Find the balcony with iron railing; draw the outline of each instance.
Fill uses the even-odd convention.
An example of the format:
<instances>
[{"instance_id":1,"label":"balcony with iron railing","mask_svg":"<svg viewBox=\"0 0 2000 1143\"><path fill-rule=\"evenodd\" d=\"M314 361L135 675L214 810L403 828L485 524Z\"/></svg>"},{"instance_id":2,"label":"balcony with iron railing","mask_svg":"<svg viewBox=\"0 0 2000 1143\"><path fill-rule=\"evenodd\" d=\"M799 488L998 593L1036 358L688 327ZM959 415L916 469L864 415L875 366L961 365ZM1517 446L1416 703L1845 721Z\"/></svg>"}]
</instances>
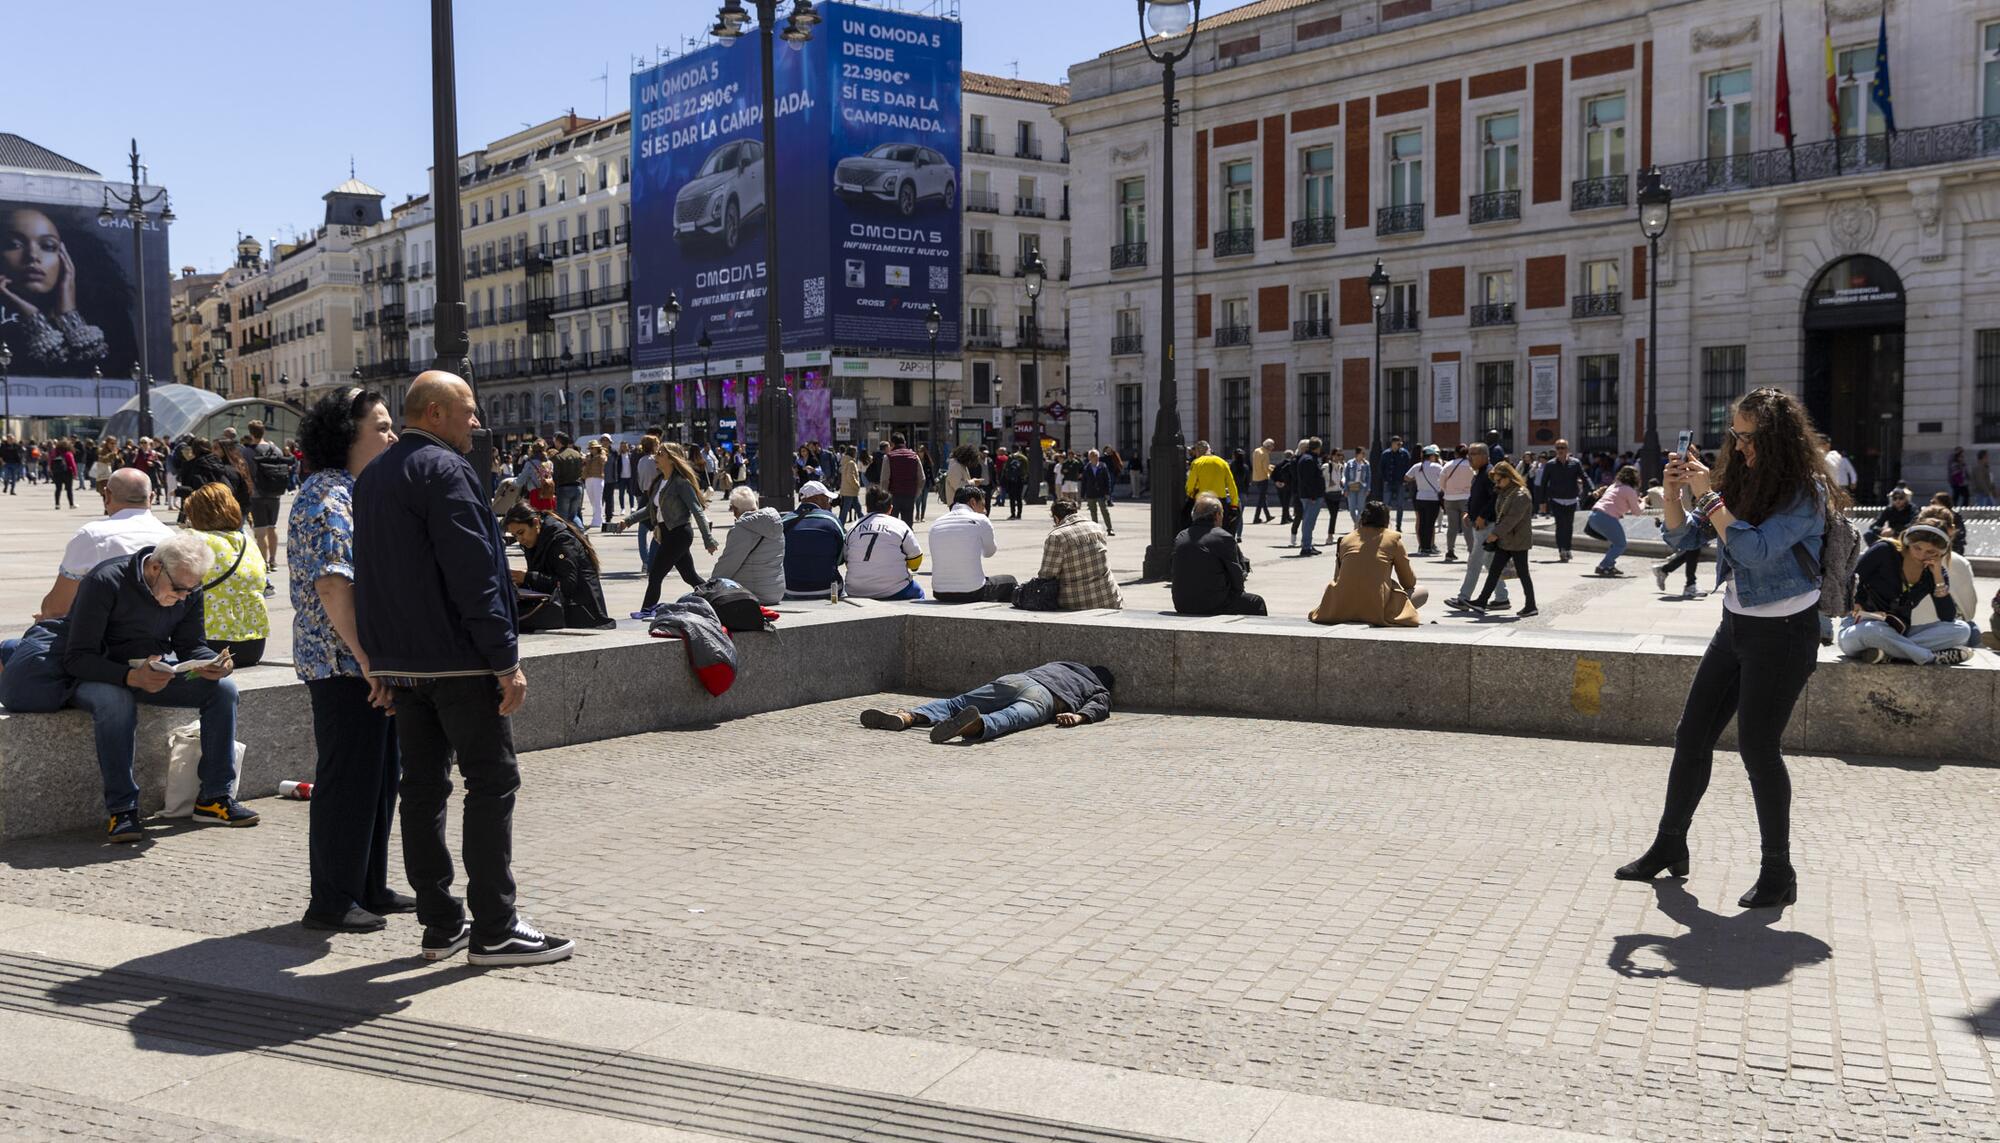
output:
<instances>
[{"instance_id":1,"label":"balcony with iron railing","mask_svg":"<svg viewBox=\"0 0 2000 1143\"><path fill-rule=\"evenodd\" d=\"M1518 221L1521 216L1520 192L1516 190L1502 190L1471 195L1468 202L1469 223L1476 224L1504 221Z\"/></svg>"},{"instance_id":2,"label":"balcony with iron railing","mask_svg":"<svg viewBox=\"0 0 2000 1143\"><path fill-rule=\"evenodd\" d=\"M993 191L968 190L964 195L964 211L975 213L998 213L1000 209L1000 195Z\"/></svg>"},{"instance_id":3,"label":"balcony with iron railing","mask_svg":"<svg viewBox=\"0 0 2000 1143\"><path fill-rule=\"evenodd\" d=\"M1379 208L1377 214L1377 236L1386 236L1423 233L1425 226L1425 203L1411 203Z\"/></svg>"},{"instance_id":4,"label":"balcony with iron railing","mask_svg":"<svg viewBox=\"0 0 2000 1143\"><path fill-rule=\"evenodd\" d=\"M1296 248L1336 243L1337 220L1332 214L1294 220L1291 235L1291 245Z\"/></svg>"},{"instance_id":5,"label":"balcony with iron railing","mask_svg":"<svg viewBox=\"0 0 2000 1143\"><path fill-rule=\"evenodd\" d=\"M266 309L280 302L303 293L311 286L308 279L302 278L296 281L278 289L271 291L264 300L264 305Z\"/></svg>"},{"instance_id":6,"label":"balcony with iron railing","mask_svg":"<svg viewBox=\"0 0 2000 1143\"><path fill-rule=\"evenodd\" d=\"M995 138L990 132L972 131L965 134L964 151L968 153L991 155L995 153Z\"/></svg>"},{"instance_id":7,"label":"balcony with iron railing","mask_svg":"<svg viewBox=\"0 0 2000 1143\"><path fill-rule=\"evenodd\" d=\"M1251 227L1235 227L1216 231L1213 236L1213 251L1216 258L1248 255L1255 252L1255 230Z\"/></svg>"},{"instance_id":8,"label":"balcony with iron railing","mask_svg":"<svg viewBox=\"0 0 2000 1143\"><path fill-rule=\"evenodd\" d=\"M989 252L972 252L965 255L965 273L970 274L995 275L1000 274L1000 260L996 254Z\"/></svg>"},{"instance_id":9,"label":"balcony with iron railing","mask_svg":"<svg viewBox=\"0 0 2000 1143\"><path fill-rule=\"evenodd\" d=\"M1867 173L1910 169L2000 157L2000 116L1928 126L1905 128L1893 134L1855 136L1734 155L1694 160L1661 167L1662 178L1677 198L1776 187Z\"/></svg>"},{"instance_id":10,"label":"balcony with iron railing","mask_svg":"<svg viewBox=\"0 0 2000 1143\"><path fill-rule=\"evenodd\" d=\"M1018 139L1014 157L1040 161L1043 156L1043 150L1039 141L1031 139Z\"/></svg>"},{"instance_id":11,"label":"balcony with iron railing","mask_svg":"<svg viewBox=\"0 0 2000 1143\"><path fill-rule=\"evenodd\" d=\"M1246 324L1233 324L1215 327L1213 338L1215 347L1227 347L1248 346L1252 339L1252 328Z\"/></svg>"},{"instance_id":12,"label":"balcony with iron railing","mask_svg":"<svg viewBox=\"0 0 2000 1143\"><path fill-rule=\"evenodd\" d=\"M1072 265L1069 259L1065 258L1060 265L1058 276L1059 280L1066 281L1070 280L1072 276Z\"/></svg>"},{"instance_id":13,"label":"balcony with iron railing","mask_svg":"<svg viewBox=\"0 0 2000 1143\"><path fill-rule=\"evenodd\" d=\"M592 249L598 249L608 248L611 244L611 231L608 227L592 231Z\"/></svg>"},{"instance_id":14,"label":"balcony with iron railing","mask_svg":"<svg viewBox=\"0 0 2000 1143\"><path fill-rule=\"evenodd\" d=\"M1616 207L1622 208L1628 205L1629 187L1629 176L1622 174L1578 179L1572 182L1570 206L1572 211L1580 211Z\"/></svg>"},{"instance_id":15,"label":"balcony with iron railing","mask_svg":"<svg viewBox=\"0 0 2000 1143\"><path fill-rule=\"evenodd\" d=\"M1014 214L1020 216L1041 218L1046 216L1046 200L1040 197L1022 196L1016 196L1014 202Z\"/></svg>"},{"instance_id":16,"label":"balcony with iron railing","mask_svg":"<svg viewBox=\"0 0 2000 1143\"><path fill-rule=\"evenodd\" d=\"M361 280L364 285L372 283L375 279L376 273L375 269L371 266L363 269L361 276Z\"/></svg>"},{"instance_id":17,"label":"balcony with iron railing","mask_svg":"<svg viewBox=\"0 0 2000 1143\"><path fill-rule=\"evenodd\" d=\"M364 327L371 328L375 326L377 322L377 315L375 311L369 311L364 314Z\"/></svg>"},{"instance_id":18,"label":"balcony with iron railing","mask_svg":"<svg viewBox=\"0 0 2000 1143\"><path fill-rule=\"evenodd\" d=\"M1475 328L1512 325L1516 323L1514 303L1510 302L1476 304L1470 308L1470 325Z\"/></svg>"},{"instance_id":19,"label":"balcony with iron railing","mask_svg":"<svg viewBox=\"0 0 2000 1143\"><path fill-rule=\"evenodd\" d=\"M1331 338L1333 333L1333 323L1330 317L1300 319L1293 323L1293 339L1297 341L1320 340Z\"/></svg>"},{"instance_id":20,"label":"balcony with iron railing","mask_svg":"<svg viewBox=\"0 0 2000 1143\"><path fill-rule=\"evenodd\" d=\"M1147 243L1142 241L1114 245L1110 248L1109 263L1110 269L1116 270L1146 267L1148 260Z\"/></svg>"},{"instance_id":21,"label":"balcony with iron railing","mask_svg":"<svg viewBox=\"0 0 2000 1143\"><path fill-rule=\"evenodd\" d=\"M404 324L406 314L405 305L401 303L389 303L383 305L379 311L381 321L385 327L391 324L400 325Z\"/></svg>"},{"instance_id":22,"label":"balcony with iron railing","mask_svg":"<svg viewBox=\"0 0 2000 1143\"><path fill-rule=\"evenodd\" d=\"M392 262L385 273L384 280L390 282L401 282L404 278L404 264L400 262Z\"/></svg>"},{"instance_id":23,"label":"balcony with iron railing","mask_svg":"<svg viewBox=\"0 0 2000 1143\"><path fill-rule=\"evenodd\" d=\"M1378 313L1378 325L1380 332L1385 334L1417 332L1419 328L1419 312L1414 309L1388 309Z\"/></svg>"},{"instance_id":24,"label":"balcony with iron railing","mask_svg":"<svg viewBox=\"0 0 2000 1143\"><path fill-rule=\"evenodd\" d=\"M1110 355L1115 356L1137 355L1143 352L1144 338L1142 334L1115 335L1111 340L1110 349Z\"/></svg>"},{"instance_id":25,"label":"balcony with iron railing","mask_svg":"<svg viewBox=\"0 0 2000 1143\"><path fill-rule=\"evenodd\" d=\"M1621 313L1621 295L1616 291L1579 294L1572 298L1572 318L1616 317Z\"/></svg>"},{"instance_id":26,"label":"balcony with iron railing","mask_svg":"<svg viewBox=\"0 0 2000 1143\"><path fill-rule=\"evenodd\" d=\"M514 255L511 247L498 251L497 258L497 269L502 271L512 269L514 262Z\"/></svg>"},{"instance_id":27,"label":"balcony with iron railing","mask_svg":"<svg viewBox=\"0 0 2000 1143\"><path fill-rule=\"evenodd\" d=\"M1002 337L997 330L990 328L973 328L964 335L965 347L969 349L1000 349L1003 345Z\"/></svg>"},{"instance_id":28,"label":"balcony with iron railing","mask_svg":"<svg viewBox=\"0 0 2000 1143\"><path fill-rule=\"evenodd\" d=\"M434 263L429 260L425 260L421 265L416 275L422 279L431 279L434 275Z\"/></svg>"},{"instance_id":29,"label":"balcony with iron railing","mask_svg":"<svg viewBox=\"0 0 2000 1143\"><path fill-rule=\"evenodd\" d=\"M614 244L624 244L630 241L630 223L620 223L613 230L613 238Z\"/></svg>"},{"instance_id":30,"label":"balcony with iron railing","mask_svg":"<svg viewBox=\"0 0 2000 1143\"><path fill-rule=\"evenodd\" d=\"M1037 328L1030 321L1022 320L1017 323L1014 347L1021 350L1058 351L1067 349L1067 328Z\"/></svg>"}]
</instances>

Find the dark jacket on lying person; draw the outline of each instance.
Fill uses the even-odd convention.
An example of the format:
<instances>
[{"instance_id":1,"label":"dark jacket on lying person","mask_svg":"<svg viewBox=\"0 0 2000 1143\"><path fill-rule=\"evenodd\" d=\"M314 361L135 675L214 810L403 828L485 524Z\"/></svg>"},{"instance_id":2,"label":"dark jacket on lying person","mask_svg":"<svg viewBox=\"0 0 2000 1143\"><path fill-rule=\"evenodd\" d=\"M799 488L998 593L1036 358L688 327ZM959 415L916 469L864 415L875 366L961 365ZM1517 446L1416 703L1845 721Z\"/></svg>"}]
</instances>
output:
<instances>
[{"instance_id":1,"label":"dark jacket on lying person","mask_svg":"<svg viewBox=\"0 0 2000 1143\"><path fill-rule=\"evenodd\" d=\"M1244 558L1232 533L1209 520L1197 519L1176 537L1171 569L1173 606L1176 612L1189 615L1214 615L1226 612L1228 602L1243 594L1246 571Z\"/></svg>"},{"instance_id":2,"label":"dark jacket on lying person","mask_svg":"<svg viewBox=\"0 0 2000 1143\"><path fill-rule=\"evenodd\" d=\"M212 657L215 652L204 643L204 593L198 588L170 606L161 606L143 580L143 565L154 549L150 547L100 564L81 580L63 630L50 649L65 674L76 681L95 681L125 687L131 660L171 653L183 662Z\"/></svg>"},{"instance_id":3,"label":"dark jacket on lying person","mask_svg":"<svg viewBox=\"0 0 2000 1143\"><path fill-rule=\"evenodd\" d=\"M1082 716L1086 722L1100 722L1108 719L1110 712L1110 679L1100 677L1091 667L1075 661L1054 661L1021 673L1048 689L1061 705L1059 712L1071 712Z\"/></svg>"},{"instance_id":4,"label":"dark jacket on lying person","mask_svg":"<svg viewBox=\"0 0 2000 1143\"><path fill-rule=\"evenodd\" d=\"M553 512L540 515L539 533L533 547L522 546L527 565L521 585L529 590L557 595L562 603L567 628L607 628L615 626L602 596L598 562L581 535Z\"/></svg>"}]
</instances>

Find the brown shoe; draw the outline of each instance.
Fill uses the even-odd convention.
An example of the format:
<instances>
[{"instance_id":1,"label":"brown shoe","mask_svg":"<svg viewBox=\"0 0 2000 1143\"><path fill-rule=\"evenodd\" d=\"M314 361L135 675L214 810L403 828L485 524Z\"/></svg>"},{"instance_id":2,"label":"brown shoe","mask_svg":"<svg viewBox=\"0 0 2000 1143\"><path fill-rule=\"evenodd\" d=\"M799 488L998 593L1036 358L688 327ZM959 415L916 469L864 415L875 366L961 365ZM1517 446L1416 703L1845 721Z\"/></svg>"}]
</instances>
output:
<instances>
[{"instance_id":1,"label":"brown shoe","mask_svg":"<svg viewBox=\"0 0 2000 1143\"><path fill-rule=\"evenodd\" d=\"M960 736L974 740L983 734L983 721L979 712L975 707L968 706L948 720L935 724L931 729L930 738L933 743L942 744Z\"/></svg>"},{"instance_id":2,"label":"brown shoe","mask_svg":"<svg viewBox=\"0 0 2000 1143\"><path fill-rule=\"evenodd\" d=\"M902 731L911 727L915 721L914 715L907 711L886 711L872 708L863 711L860 716L860 722L867 728L892 731Z\"/></svg>"}]
</instances>

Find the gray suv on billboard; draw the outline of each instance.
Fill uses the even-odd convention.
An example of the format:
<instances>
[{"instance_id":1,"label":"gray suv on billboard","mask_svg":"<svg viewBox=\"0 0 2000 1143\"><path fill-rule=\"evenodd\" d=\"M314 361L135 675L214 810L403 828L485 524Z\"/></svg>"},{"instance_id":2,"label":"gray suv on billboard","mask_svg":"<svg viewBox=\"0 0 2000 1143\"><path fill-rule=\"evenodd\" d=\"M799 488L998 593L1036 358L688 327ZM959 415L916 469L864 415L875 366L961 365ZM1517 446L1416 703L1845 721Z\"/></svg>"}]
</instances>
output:
<instances>
[{"instance_id":1,"label":"gray suv on billboard","mask_svg":"<svg viewBox=\"0 0 2000 1143\"><path fill-rule=\"evenodd\" d=\"M956 202L956 185L952 164L939 152L926 146L904 143L884 143L861 155L842 159L836 166L834 179L836 191L844 201L871 200L894 205L901 216L913 215L921 201L935 199L943 210L952 210Z\"/></svg>"},{"instance_id":2,"label":"gray suv on billboard","mask_svg":"<svg viewBox=\"0 0 2000 1143\"><path fill-rule=\"evenodd\" d=\"M725 144L709 154L694 178L682 187L675 200L674 235L677 243L684 248L706 239L718 239L723 249L732 252L739 242L742 224L764 211L764 159L761 141L743 140Z\"/></svg>"}]
</instances>

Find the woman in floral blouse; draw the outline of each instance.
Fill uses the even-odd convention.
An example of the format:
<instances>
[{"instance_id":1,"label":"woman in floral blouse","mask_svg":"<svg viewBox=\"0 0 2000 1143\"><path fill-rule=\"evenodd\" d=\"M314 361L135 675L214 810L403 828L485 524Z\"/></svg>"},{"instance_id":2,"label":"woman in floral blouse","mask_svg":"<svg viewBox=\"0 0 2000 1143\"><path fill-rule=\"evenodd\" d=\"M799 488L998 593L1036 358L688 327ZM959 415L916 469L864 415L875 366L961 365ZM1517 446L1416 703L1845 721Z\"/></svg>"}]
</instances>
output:
<instances>
[{"instance_id":1,"label":"woman in floral blouse","mask_svg":"<svg viewBox=\"0 0 2000 1143\"><path fill-rule=\"evenodd\" d=\"M261 661L270 631L270 620L262 593L267 571L261 552L242 527L244 519L228 485L213 481L190 494L184 506L188 527L202 533L215 557L214 572L204 587L204 631L207 643L219 653L230 649L236 668L252 667Z\"/></svg>"},{"instance_id":2,"label":"woman in floral blouse","mask_svg":"<svg viewBox=\"0 0 2000 1143\"><path fill-rule=\"evenodd\" d=\"M388 886L388 847L401 767L385 689L368 681L355 621L353 574L353 488L355 475L396 441L389 412L379 394L351 387L322 397L302 420L299 439L309 474L298 491L288 522L290 593L294 609L294 662L312 702L317 761L309 822L310 899L302 922L309 929L362 932L383 929L385 913L414 911L415 899Z\"/></svg>"}]
</instances>

